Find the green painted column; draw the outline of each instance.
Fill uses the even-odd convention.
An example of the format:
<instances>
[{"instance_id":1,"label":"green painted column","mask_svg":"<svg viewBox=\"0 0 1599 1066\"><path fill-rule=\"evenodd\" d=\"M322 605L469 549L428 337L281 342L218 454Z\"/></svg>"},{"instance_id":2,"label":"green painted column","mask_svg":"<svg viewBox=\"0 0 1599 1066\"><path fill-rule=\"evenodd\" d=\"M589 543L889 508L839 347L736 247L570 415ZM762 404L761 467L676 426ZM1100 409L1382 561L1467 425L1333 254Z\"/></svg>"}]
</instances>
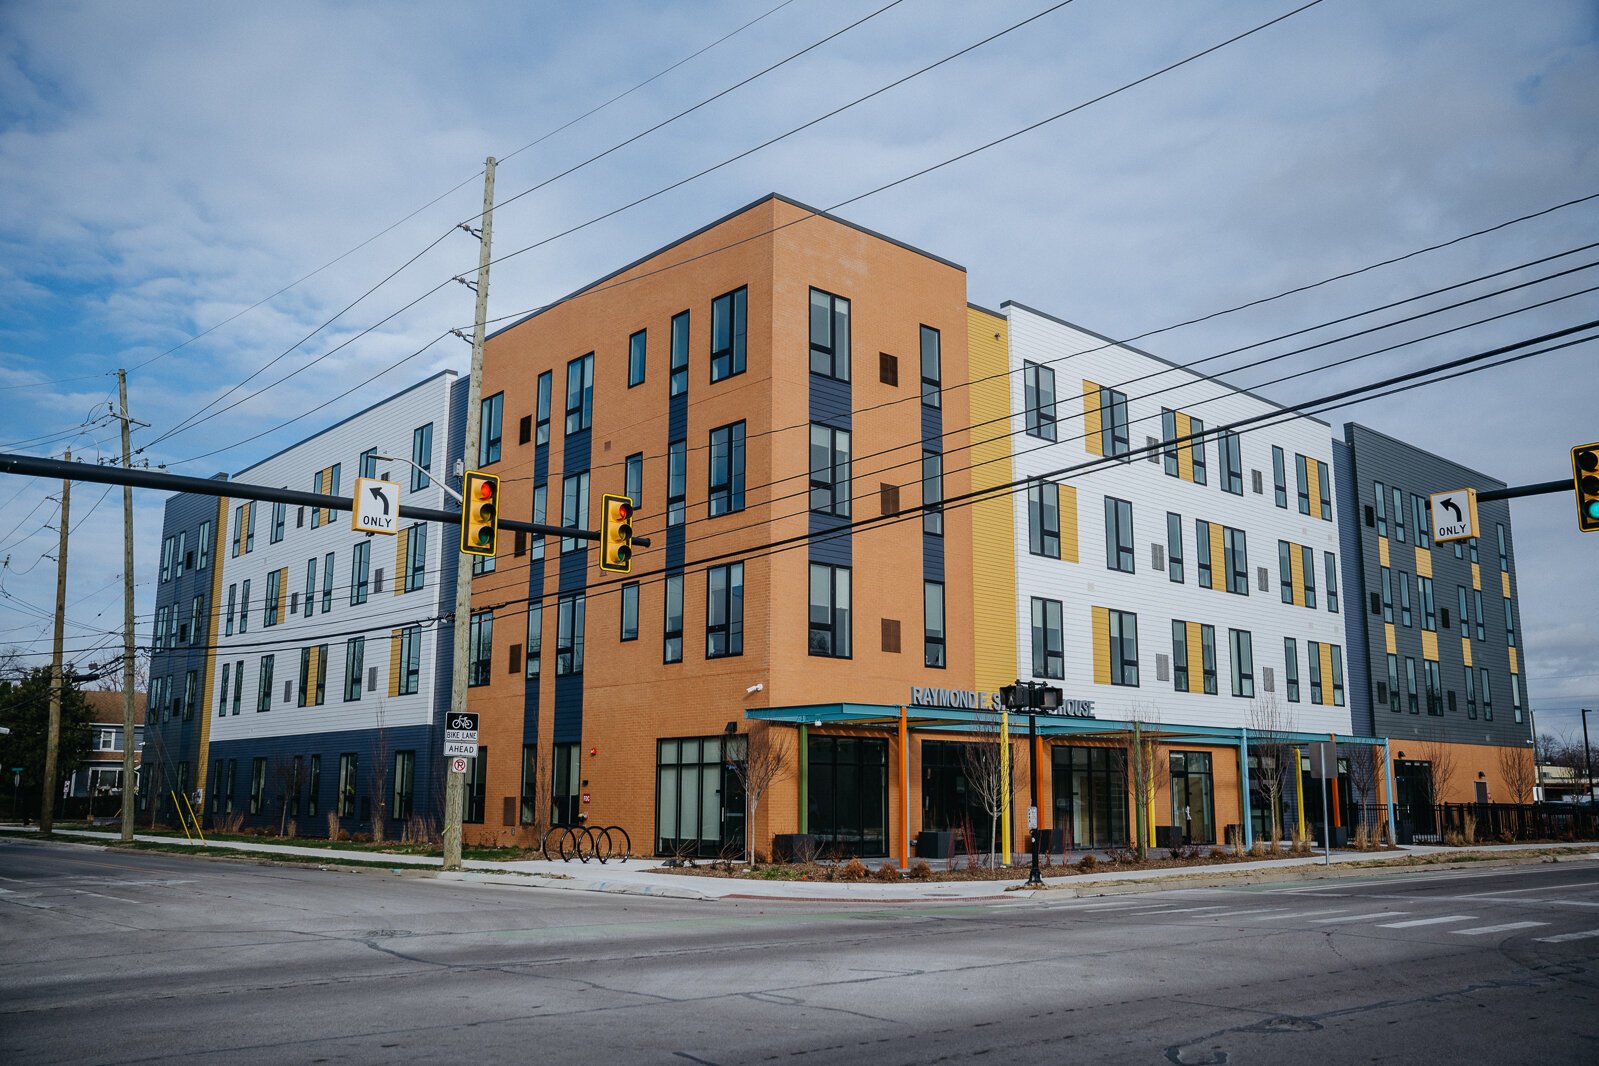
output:
<instances>
[{"instance_id":1,"label":"green painted column","mask_svg":"<svg viewBox=\"0 0 1599 1066\"><path fill-rule=\"evenodd\" d=\"M799 785L798 789L799 807L798 832L804 834L809 832L808 815L808 727L800 723L798 730L799 755L798 759Z\"/></svg>"}]
</instances>

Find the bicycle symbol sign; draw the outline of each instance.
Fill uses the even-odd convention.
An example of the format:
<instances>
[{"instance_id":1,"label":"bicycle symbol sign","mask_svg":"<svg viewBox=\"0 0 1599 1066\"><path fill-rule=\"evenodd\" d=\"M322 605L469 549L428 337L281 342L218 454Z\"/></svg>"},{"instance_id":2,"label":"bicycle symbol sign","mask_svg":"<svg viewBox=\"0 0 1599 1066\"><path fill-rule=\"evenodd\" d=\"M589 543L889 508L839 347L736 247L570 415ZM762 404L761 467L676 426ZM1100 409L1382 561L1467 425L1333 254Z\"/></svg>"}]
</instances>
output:
<instances>
[{"instance_id":1,"label":"bicycle symbol sign","mask_svg":"<svg viewBox=\"0 0 1599 1066\"><path fill-rule=\"evenodd\" d=\"M479 717L476 712L453 712L447 716L444 740L444 755L448 757L476 757L478 746L478 725Z\"/></svg>"}]
</instances>

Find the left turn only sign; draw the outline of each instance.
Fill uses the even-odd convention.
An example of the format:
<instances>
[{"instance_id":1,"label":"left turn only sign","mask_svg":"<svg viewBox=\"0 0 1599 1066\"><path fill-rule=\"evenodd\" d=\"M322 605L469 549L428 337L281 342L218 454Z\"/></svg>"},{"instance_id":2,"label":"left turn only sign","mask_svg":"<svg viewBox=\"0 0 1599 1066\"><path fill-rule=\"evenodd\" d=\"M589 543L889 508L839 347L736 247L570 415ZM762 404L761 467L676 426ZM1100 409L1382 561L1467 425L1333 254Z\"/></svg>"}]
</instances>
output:
<instances>
[{"instance_id":1,"label":"left turn only sign","mask_svg":"<svg viewBox=\"0 0 1599 1066\"><path fill-rule=\"evenodd\" d=\"M400 487L396 482L361 477L356 480L351 522L351 528L360 532L396 535L398 526Z\"/></svg>"}]
</instances>

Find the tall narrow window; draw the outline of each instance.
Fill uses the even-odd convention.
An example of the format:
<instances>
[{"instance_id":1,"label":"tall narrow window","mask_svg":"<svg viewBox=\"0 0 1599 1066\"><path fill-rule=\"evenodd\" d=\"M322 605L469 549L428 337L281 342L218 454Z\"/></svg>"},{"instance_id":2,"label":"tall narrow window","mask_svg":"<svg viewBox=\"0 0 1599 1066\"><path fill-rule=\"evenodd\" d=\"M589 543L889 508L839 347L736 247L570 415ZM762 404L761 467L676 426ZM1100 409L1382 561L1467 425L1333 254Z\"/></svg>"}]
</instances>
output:
<instances>
[{"instance_id":1,"label":"tall narrow window","mask_svg":"<svg viewBox=\"0 0 1599 1066\"><path fill-rule=\"evenodd\" d=\"M1504 524L1496 524L1498 552L1498 562L1500 571L1508 574L1508 548L1506 530Z\"/></svg>"},{"instance_id":2,"label":"tall narrow window","mask_svg":"<svg viewBox=\"0 0 1599 1066\"><path fill-rule=\"evenodd\" d=\"M566 416L565 433L571 434L590 429L592 422L594 363L594 352L569 361L567 368Z\"/></svg>"},{"instance_id":3,"label":"tall narrow window","mask_svg":"<svg viewBox=\"0 0 1599 1066\"><path fill-rule=\"evenodd\" d=\"M941 338L938 330L923 324L920 328L920 357L921 367L922 401L925 406L937 408L941 406Z\"/></svg>"},{"instance_id":4,"label":"tall narrow window","mask_svg":"<svg viewBox=\"0 0 1599 1066\"><path fill-rule=\"evenodd\" d=\"M286 504L279 502L275 502L272 507L271 520L269 531L269 543L278 543L284 538L286 519ZM181 572L182 558L181 553L178 557L179 574Z\"/></svg>"},{"instance_id":5,"label":"tall narrow window","mask_svg":"<svg viewBox=\"0 0 1599 1066\"><path fill-rule=\"evenodd\" d=\"M377 478L377 457L378 449L374 447L363 451L358 458L358 477L365 478Z\"/></svg>"},{"instance_id":6,"label":"tall narrow window","mask_svg":"<svg viewBox=\"0 0 1599 1066\"><path fill-rule=\"evenodd\" d=\"M587 528L589 511L589 471L582 471L566 475L562 480L562 522L569 527ZM563 537L561 549L563 553L586 549L588 542L577 537Z\"/></svg>"},{"instance_id":7,"label":"tall narrow window","mask_svg":"<svg viewBox=\"0 0 1599 1066\"><path fill-rule=\"evenodd\" d=\"M925 533L942 536L944 531L942 506L943 500L943 487L942 454L924 450L922 462L922 473L923 527Z\"/></svg>"},{"instance_id":8,"label":"tall narrow window","mask_svg":"<svg viewBox=\"0 0 1599 1066\"><path fill-rule=\"evenodd\" d=\"M930 668L942 668L946 667L945 615L944 586L942 582L924 581L924 665Z\"/></svg>"},{"instance_id":9,"label":"tall narrow window","mask_svg":"<svg viewBox=\"0 0 1599 1066\"><path fill-rule=\"evenodd\" d=\"M1429 577L1421 576L1417 578L1419 604L1421 611L1421 628L1425 631L1437 632L1437 615L1434 594L1433 580Z\"/></svg>"},{"instance_id":10,"label":"tall narrow window","mask_svg":"<svg viewBox=\"0 0 1599 1066\"><path fill-rule=\"evenodd\" d=\"M263 623L263 627L271 627L277 624L280 602L283 592L281 588L281 572L276 569L267 573L267 581Z\"/></svg>"},{"instance_id":11,"label":"tall narrow window","mask_svg":"<svg viewBox=\"0 0 1599 1066\"><path fill-rule=\"evenodd\" d=\"M1102 386L1099 390L1099 398L1101 419L1102 447L1104 456L1126 456L1130 450L1129 422L1126 393Z\"/></svg>"},{"instance_id":12,"label":"tall narrow window","mask_svg":"<svg viewBox=\"0 0 1599 1066\"><path fill-rule=\"evenodd\" d=\"M330 611L333 604L335 552L329 552L324 556L322 601L321 608L324 614ZM245 595L247 600L248 592L248 582L246 582Z\"/></svg>"},{"instance_id":13,"label":"tall narrow window","mask_svg":"<svg viewBox=\"0 0 1599 1066\"><path fill-rule=\"evenodd\" d=\"M1407 693L1407 708L1410 714L1419 714L1419 704L1416 665L1414 657L1405 657ZM1313 662L1313 669L1318 669ZM1318 698L1316 702L1320 702Z\"/></svg>"},{"instance_id":14,"label":"tall narrow window","mask_svg":"<svg viewBox=\"0 0 1599 1066\"><path fill-rule=\"evenodd\" d=\"M526 632L524 664L526 677L535 679L541 677L542 667L542 640L544 611L541 603L535 602L529 605L526 617Z\"/></svg>"},{"instance_id":15,"label":"tall narrow window","mask_svg":"<svg viewBox=\"0 0 1599 1066\"><path fill-rule=\"evenodd\" d=\"M1322 645L1315 641L1307 641L1310 688L1310 703L1318 705L1323 705L1327 702L1324 697L1324 678L1321 663L1321 653Z\"/></svg>"},{"instance_id":16,"label":"tall narrow window","mask_svg":"<svg viewBox=\"0 0 1599 1066\"><path fill-rule=\"evenodd\" d=\"M1204 423L1198 418L1190 417L1190 430L1194 483L1200 485L1207 485L1207 478L1206 451L1204 441Z\"/></svg>"},{"instance_id":17,"label":"tall narrow window","mask_svg":"<svg viewBox=\"0 0 1599 1066\"><path fill-rule=\"evenodd\" d=\"M559 597L557 608L557 645L556 672L557 676L577 675L583 673L586 600L584 593Z\"/></svg>"},{"instance_id":18,"label":"tall narrow window","mask_svg":"<svg viewBox=\"0 0 1599 1066\"><path fill-rule=\"evenodd\" d=\"M685 439L669 442L668 451L667 513L666 524L670 526L684 524L686 512L686 466L687 460Z\"/></svg>"},{"instance_id":19,"label":"tall narrow window","mask_svg":"<svg viewBox=\"0 0 1599 1066\"><path fill-rule=\"evenodd\" d=\"M1249 631L1229 629L1230 654L1232 665L1232 691L1234 696L1252 698L1254 694L1252 647L1252 633Z\"/></svg>"},{"instance_id":20,"label":"tall narrow window","mask_svg":"<svg viewBox=\"0 0 1599 1066\"><path fill-rule=\"evenodd\" d=\"M228 587L225 623L225 635L229 636L233 635L235 622L236 599L237 585L232 583ZM1464 604L1464 592L1462 588L1462 604Z\"/></svg>"},{"instance_id":21,"label":"tall narrow window","mask_svg":"<svg viewBox=\"0 0 1599 1066\"><path fill-rule=\"evenodd\" d=\"M809 302L810 369L813 373L843 381L850 381L850 300L811 288Z\"/></svg>"},{"instance_id":22,"label":"tall narrow window","mask_svg":"<svg viewBox=\"0 0 1599 1066\"><path fill-rule=\"evenodd\" d=\"M1274 500L1277 507L1287 509L1287 493L1285 463L1285 454L1282 447L1273 445L1272 450L1273 471L1274 479Z\"/></svg>"},{"instance_id":23,"label":"tall narrow window","mask_svg":"<svg viewBox=\"0 0 1599 1066\"><path fill-rule=\"evenodd\" d=\"M552 385L553 371L545 371L538 376L537 383L534 446L542 446L549 444L552 401Z\"/></svg>"},{"instance_id":24,"label":"tall narrow window","mask_svg":"<svg viewBox=\"0 0 1599 1066\"><path fill-rule=\"evenodd\" d=\"M1504 620L1508 647L1516 647L1516 635L1513 611L1513 601L1509 598L1503 598Z\"/></svg>"},{"instance_id":25,"label":"tall narrow window","mask_svg":"<svg viewBox=\"0 0 1599 1066\"><path fill-rule=\"evenodd\" d=\"M1188 623L1175 619L1172 623L1172 677L1174 692L1189 692L1190 672L1187 635Z\"/></svg>"},{"instance_id":26,"label":"tall narrow window","mask_svg":"<svg viewBox=\"0 0 1599 1066\"><path fill-rule=\"evenodd\" d=\"M368 598L369 585L370 553L371 541L363 540L354 545L352 560L352 575L350 601L352 605L365 603Z\"/></svg>"},{"instance_id":27,"label":"tall narrow window","mask_svg":"<svg viewBox=\"0 0 1599 1066\"><path fill-rule=\"evenodd\" d=\"M239 632L245 634L248 630L248 623L250 608L251 580L245 579L241 585L239 625Z\"/></svg>"},{"instance_id":28,"label":"tall narrow window","mask_svg":"<svg viewBox=\"0 0 1599 1066\"><path fill-rule=\"evenodd\" d=\"M1286 541L1279 540L1279 578L1281 603L1293 604L1295 596L1294 584L1292 576L1292 557L1293 545Z\"/></svg>"},{"instance_id":29,"label":"tall narrow window","mask_svg":"<svg viewBox=\"0 0 1599 1066\"><path fill-rule=\"evenodd\" d=\"M208 520L200 523L198 534L198 561L196 565L196 570L205 570L208 566L212 538L211 534L212 522Z\"/></svg>"},{"instance_id":30,"label":"tall narrow window","mask_svg":"<svg viewBox=\"0 0 1599 1066\"><path fill-rule=\"evenodd\" d=\"M1184 574L1184 558L1182 520L1179 514L1169 512L1167 518L1167 551L1169 580L1175 583L1183 583L1185 579Z\"/></svg>"},{"instance_id":31,"label":"tall narrow window","mask_svg":"<svg viewBox=\"0 0 1599 1066\"><path fill-rule=\"evenodd\" d=\"M1296 463L1297 495L1298 509L1301 514L1310 515L1310 501L1309 478L1307 466L1307 459L1304 455L1296 453L1295 458Z\"/></svg>"},{"instance_id":32,"label":"tall narrow window","mask_svg":"<svg viewBox=\"0 0 1599 1066\"><path fill-rule=\"evenodd\" d=\"M1108 496L1104 498L1106 559L1108 569L1129 573L1134 572L1132 503Z\"/></svg>"},{"instance_id":33,"label":"tall narrow window","mask_svg":"<svg viewBox=\"0 0 1599 1066\"><path fill-rule=\"evenodd\" d=\"M1058 485L1052 482L1034 482L1028 486L1029 544L1030 553L1050 558L1060 558L1060 524L1058 500Z\"/></svg>"},{"instance_id":34,"label":"tall narrow window","mask_svg":"<svg viewBox=\"0 0 1599 1066\"><path fill-rule=\"evenodd\" d=\"M485 466L499 461L501 455L503 403L505 395L501 392L481 400L480 435L478 453L478 466Z\"/></svg>"},{"instance_id":35,"label":"tall narrow window","mask_svg":"<svg viewBox=\"0 0 1599 1066\"><path fill-rule=\"evenodd\" d=\"M414 428L413 435L410 480L411 491L419 491L426 488L431 484L430 475L433 451L433 422Z\"/></svg>"},{"instance_id":36,"label":"tall narrow window","mask_svg":"<svg viewBox=\"0 0 1599 1066\"><path fill-rule=\"evenodd\" d=\"M639 582L630 582L622 586L621 592L619 640L624 642L637 640L639 633Z\"/></svg>"},{"instance_id":37,"label":"tall narrow window","mask_svg":"<svg viewBox=\"0 0 1599 1066\"><path fill-rule=\"evenodd\" d=\"M419 522L409 527L406 543L406 569L403 580L403 588L405 592L420 591L425 584L428 524Z\"/></svg>"},{"instance_id":38,"label":"tall narrow window","mask_svg":"<svg viewBox=\"0 0 1599 1066\"><path fill-rule=\"evenodd\" d=\"M1243 530L1224 526L1224 561L1226 568L1228 592L1248 596L1249 590L1247 550L1246 536Z\"/></svg>"},{"instance_id":39,"label":"tall narrow window","mask_svg":"<svg viewBox=\"0 0 1599 1066\"><path fill-rule=\"evenodd\" d=\"M1480 684L1483 715L1484 720L1492 721L1493 715L1490 672L1488 668L1484 667L1480 669Z\"/></svg>"},{"instance_id":40,"label":"tall narrow window","mask_svg":"<svg viewBox=\"0 0 1599 1066\"><path fill-rule=\"evenodd\" d=\"M628 456L625 461L624 492L632 502L635 509L642 508L642 496L644 465L644 458L643 453L635 453Z\"/></svg>"},{"instance_id":41,"label":"tall narrow window","mask_svg":"<svg viewBox=\"0 0 1599 1066\"><path fill-rule=\"evenodd\" d=\"M1477 641L1485 641L1486 635L1485 618L1481 590L1474 590L1473 594L1476 637Z\"/></svg>"},{"instance_id":42,"label":"tall narrow window","mask_svg":"<svg viewBox=\"0 0 1599 1066\"><path fill-rule=\"evenodd\" d=\"M1394 713L1400 713L1402 709L1398 657L1390 653L1387 657L1388 683L1388 698L1390 710ZM1468 704L1471 719L1476 717L1475 706L1473 702ZM1468 701L1472 700L1471 687L1468 683Z\"/></svg>"},{"instance_id":43,"label":"tall narrow window","mask_svg":"<svg viewBox=\"0 0 1599 1066\"><path fill-rule=\"evenodd\" d=\"M1163 408L1161 412L1162 439L1164 443L1162 454L1163 467L1166 475L1174 477L1180 476L1180 465L1178 447L1176 443L1177 434L1176 423L1176 412L1168 408Z\"/></svg>"},{"instance_id":44,"label":"tall narrow window","mask_svg":"<svg viewBox=\"0 0 1599 1066\"><path fill-rule=\"evenodd\" d=\"M220 696L218 703L218 717L226 716L228 694L230 690L230 683L231 663L225 661L222 665Z\"/></svg>"},{"instance_id":45,"label":"tall narrow window","mask_svg":"<svg viewBox=\"0 0 1599 1066\"><path fill-rule=\"evenodd\" d=\"M1475 674L1473 669L1467 667L1463 673L1467 716L1469 720L1476 720L1478 716L1475 683ZM1390 660L1394 659L1390 655Z\"/></svg>"},{"instance_id":46,"label":"tall narrow window","mask_svg":"<svg viewBox=\"0 0 1599 1066\"><path fill-rule=\"evenodd\" d=\"M671 319L669 363L669 396L685 395L688 389L688 374L690 329L691 319L689 311L682 311Z\"/></svg>"},{"instance_id":47,"label":"tall narrow window","mask_svg":"<svg viewBox=\"0 0 1599 1066\"><path fill-rule=\"evenodd\" d=\"M408 821L413 815L415 756L415 750L395 751L392 778L392 786L393 792L389 816L398 821Z\"/></svg>"},{"instance_id":48,"label":"tall narrow window","mask_svg":"<svg viewBox=\"0 0 1599 1066\"><path fill-rule=\"evenodd\" d=\"M1137 687L1139 683L1137 632L1137 614L1110 609L1107 613L1109 630L1109 653L1111 673L1111 684Z\"/></svg>"},{"instance_id":49,"label":"tall narrow window","mask_svg":"<svg viewBox=\"0 0 1599 1066\"><path fill-rule=\"evenodd\" d=\"M1386 491L1382 482L1374 482L1374 514L1378 537L1387 537L1389 533L1387 519Z\"/></svg>"},{"instance_id":50,"label":"tall narrow window","mask_svg":"<svg viewBox=\"0 0 1599 1066\"><path fill-rule=\"evenodd\" d=\"M1324 564L1327 594L1327 608L1329 612L1337 613L1339 609L1336 559L1333 553L1324 551Z\"/></svg>"},{"instance_id":51,"label":"tall narrow window","mask_svg":"<svg viewBox=\"0 0 1599 1066\"><path fill-rule=\"evenodd\" d=\"M358 772L358 755L354 753L344 753L340 755L338 781L337 812L340 817L351 817L356 814L357 806Z\"/></svg>"},{"instance_id":52,"label":"tall narrow window","mask_svg":"<svg viewBox=\"0 0 1599 1066\"><path fill-rule=\"evenodd\" d=\"M1304 577L1304 586L1305 606L1312 609L1316 608L1316 597L1314 555L1313 549L1307 546L1300 546L1301 566Z\"/></svg>"},{"instance_id":53,"label":"tall narrow window","mask_svg":"<svg viewBox=\"0 0 1599 1066\"><path fill-rule=\"evenodd\" d=\"M629 351L627 384L629 388L642 384L646 379L647 339L647 330L639 330L629 337Z\"/></svg>"},{"instance_id":54,"label":"tall narrow window","mask_svg":"<svg viewBox=\"0 0 1599 1066\"><path fill-rule=\"evenodd\" d=\"M398 674L398 695L416 694L419 690L422 632L420 626L409 626L400 630Z\"/></svg>"},{"instance_id":55,"label":"tall narrow window","mask_svg":"<svg viewBox=\"0 0 1599 1066\"><path fill-rule=\"evenodd\" d=\"M746 368L746 339L747 329L746 316L747 288L741 288L718 297L712 301L711 335L711 381L715 382L744 372Z\"/></svg>"},{"instance_id":56,"label":"tall narrow window","mask_svg":"<svg viewBox=\"0 0 1599 1066\"><path fill-rule=\"evenodd\" d=\"M1053 369L1029 362L1024 362L1025 431L1028 435L1041 439L1053 441L1057 439L1055 377Z\"/></svg>"},{"instance_id":57,"label":"tall narrow window","mask_svg":"<svg viewBox=\"0 0 1599 1066\"><path fill-rule=\"evenodd\" d=\"M258 676L257 712L266 712L270 710L273 685L274 655L261 656L259 665Z\"/></svg>"},{"instance_id":58,"label":"tall narrow window","mask_svg":"<svg viewBox=\"0 0 1599 1066\"><path fill-rule=\"evenodd\" d=\"M1300 681L1296 638L1286 637L1284 641L1285 667L1285 679L1286 697L1289 702L1300 702Z\"/></svg>"},{"instance_id":59,"label":"tall narrow window","mask_svg":"<svg viewBox=\"0 0 1599 1066\"><path fill-rule=\"evenodd\" d=\"M316 599L316 580L320 561L314 556L308 560L306 571L304 594L304 611L305 617L313 617Z\"/></svg>"},{"instance_id":60,"label":"tall narrow window","mask_svg":"<svg viewBox=\"0 0 1599 1066\"><path fill-rule=\"evenodd\" d=\"M1522 723L1524 716L1524 709L1522 693L1521 679L1519 674L1512 673L1510 677L1514 722Z\"/></svg>"},{"instance_id":61,"label":"tall narrow window","mask_svg":"<svg viewBox=\"0 0 1599 1066\"><path fill-rule=\"evenodd\" d=\"M810 509L815 512L842 517L850 517L850 431L812 424L810 428Z\"/></svg>"},{"instance_id":62,"label":"tall narrow window","mask_svg":"<svg viewBox=\"0 0 1599 1066\"><path fill-rule=\"evenodd\" d=\"M547 506L548 488L547 484L541 483L533 489L533 513L532 522L539 524L545 524L547 519ZM533 534L529 546L529 560L537 559L541 560L545 558L545 539L543 535Z\"/></svg>"},{"instance_id":63,"label":"tall narrow window","mask_svg":"<svg viewBox=\"0 0 1599 1066\"><path fill-rule=\"evenodd\" d=\"M741 422L711 430L709 454L709 516L715 517L744 509L745 466L745 422Z\"/></svg>"},{"instance_id":64,"label":"tall narrow window","mask_svg":"<svg viewBox=\"0 0 1599 1066\"><path fill-rule=\"evenodd\" d=\"M1462 639L1468 639L1470 635L1470 620L1466 586L1457 586L1458 597L1457 618Z\"/></svg>"},{"instance_id":65,"label":"tall narrow window","mask_svg":"<svg viewBox=\"0 0 1599 1066\"><path fill-rule=\"evenodd\" d=\"M1204 520L1196 520L1196 548L1198 583L1203 588L1215 588L1213 571L1210 532L1210 523Z\"/></svg>"},{"instance_id":66,"label":"tall narrow window","mask_svg":"<svg viewBox=\"0 0 1599 1066\"><path fill-rule=\"evenodd\" d=\"M811 562L809 569L808 653L813 656L848 658L852 655L851 627L851 572L849 568Z\"/></svg>"},{"instance_id":67,"label":"tall narrow window","mask_svg":"<svg viewBox=\"0 0 1599 1066\"><path fill-rule=\"evenodd\" d=\"M1424 660L1424 670L1427 710L1428 716L1442 716L1444 712L1439 662L1432 660Z\"/></svg>"},{"instance_id":68,"label":"tall narrow window","mask_svg":"<svg viewBox=\"0 0 1599 1066\"><path fill-rule=\"evenodd\" d=\"M1223 478L1223 490L1236 495L1243 495L1243 467L1241 455L1239 434L1231 431L1223 430L1218 433L1218 442Z\"/></svg>"},{"instance_id":69,"label":"tall narrow window","mask_svg":"<svg viewBox=\"0 0 1599 1066\"><path fill-rule=\"evenodd\" d=\"M1214 625L1201 625L1201 646L1203 687L1205 694L1214 695L1218 694L1218 681L1217 660Z\"/></svg>"},{"instance_id":70,"label":"tall narrow window","mask_svg":"<svg viewBox=\"0 0 1599 1066\"><path fill-rule=\"evenodd\" d=\"M1428 511L1427 500L1416 494L1412 494L1411 498L1412 506L1412 517L1413 525L1416 531L1416 543L1419 548L1431 548L1431 531Z\"/></svg>"},{"instance_id":71,"label":"tall narrow window","mask_svg":"<svg viewBox=\"0 0 1599 1066\"><path fill-rule=\"evenodd\" d=\"M683 658L683 599L684 577L682 573L667 575L663 584L664 592L663 663L680 663Z\"/></svg>"},{"instance_id":72,"label":"tall narrow window","mask_svg":"<svg viewBox=\"0 0 1599 1066\"><path fill-rule=\"evenodd\" d=\"M1061 601L1034 597L1031 601L1031 615L1033 674L1036 678L1064 679L1064 655L1063 610Z\"/></svg>"},{"instance_id":73,"label":"tall narrow window","mask_svg":"<svg viewBox=\"0 0 1599 1066\"><path fill-rule=\"evenodd\" d=\"M1318 462L1317 466L1320 518L1325 521L1332 521L1332 499L1330 489L1330 468L1326 462Z\"/></svg>"},{"instance_id":74,"label":"tall narrow window","mask_svg":"<svg viewBox=\"0 0 1599 1066\"><path fill-rule=\"evenodd\" d=\"M1405 515L1403 501L1403 494L1400 488L1392 487L1392 521L1395 539L1401 543L1406 543Z\"/></svg>"},{"instance_id":75,"label":"tall narrow window","mask_svg":"<svg viewBox=\"0 0 1599 1066\"><path fill-rule=\"evenodd\" d=\"M1382 616L1385 623L1390 624L1394 622L1394 602L1392 572L1388 566L1380 567Z\"/></svg>"},{"instance_id":76,"label":"tall narrow window","mask_svg":"<svg viewBox=\"0 0 1599 1066\"><path fill-rule=\"evenodd\" d=\"M1396 572L1399 597L1400 619L1402 625L1408 628L1412 626L1411 593L1411 581L1409 573L1401 571Z\"/></svg>"},{"instance_id":77,"label":"tall narrow window","mask_svg":"<svg viewBox=\"0 0 1599 1066\"><path fill-rule=\"evenodd\" d=\"M470 619L468 661L468 685L481 686L489 684L492 662L493 630L494 615L492 609L473 613Z\"/></svg>"},{"instance_id":78,"label":"tall narrow window","mask_svg":"<svg viewBox=\"0 0 1599 1066\"><path fill-rule=\"evenodd\" d=\"M741 562L707 569L707 605L706 658L737 656L742 654L744 590L744 568Z\"/></svg>"},{"instance_id":79,"label":"tall narrow window","mask_svg":"<svg viewBox=\"0 0 1599 1066\"><path fill-rule=\"evenodd\" d=\"M358 636L347 640L346 651L345 690L344 695L345 702L361 700L363 685L365 638Z\"/></svg>"}]
</instances>

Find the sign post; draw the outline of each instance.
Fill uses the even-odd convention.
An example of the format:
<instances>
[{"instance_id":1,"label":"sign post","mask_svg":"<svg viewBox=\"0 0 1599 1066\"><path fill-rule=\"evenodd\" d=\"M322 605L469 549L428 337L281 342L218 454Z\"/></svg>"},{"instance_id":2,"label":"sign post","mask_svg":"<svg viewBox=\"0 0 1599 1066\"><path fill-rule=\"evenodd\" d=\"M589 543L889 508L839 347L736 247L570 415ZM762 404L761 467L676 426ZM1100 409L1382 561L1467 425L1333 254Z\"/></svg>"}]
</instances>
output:
<instances>
[{"instance_id":1,"label":"sign post","mask_svg":"<svg viewBox=\"0 0 1599 1066\"><path fill-rule=\"evenodd\" d=\"M1324 834L1324 865L1330 865L1331 814L1327 780L1337 775L1337 756L1336 745L1330 741L1312 742L1308 747L1308 752L1312 776L1321 781L1323 796Z\"/></svg>"}]
</instances>

